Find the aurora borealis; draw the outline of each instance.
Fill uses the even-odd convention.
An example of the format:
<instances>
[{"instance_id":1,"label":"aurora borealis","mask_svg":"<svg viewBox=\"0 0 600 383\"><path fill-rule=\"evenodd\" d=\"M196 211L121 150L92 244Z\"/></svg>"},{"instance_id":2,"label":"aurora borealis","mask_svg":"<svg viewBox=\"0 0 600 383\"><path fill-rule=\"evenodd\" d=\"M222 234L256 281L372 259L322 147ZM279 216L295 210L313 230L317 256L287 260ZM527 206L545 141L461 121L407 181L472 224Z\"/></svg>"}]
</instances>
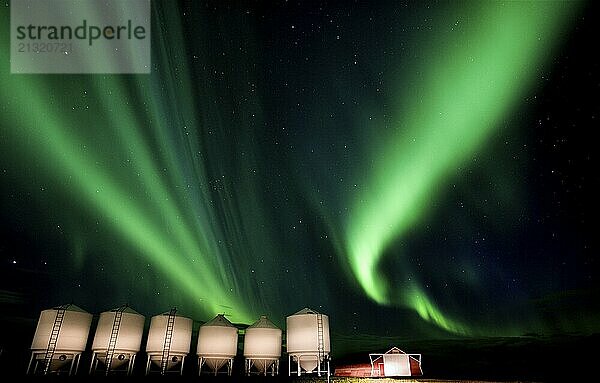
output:
<instances>
[{"instance_id":1,"label":"aurora borealis","mask_svg":"<svg viewBox=\"0 0 600 383\"><path fill-rule=\"evenodd\" d=\"M596 244L592 229L597 190L596 157L588 133L598 121L598 64L583 47L595 26L591 4L574 2L510 2L301 4L245 5L241 3L152 1L152 70L150 75L10 75L9 48L9 3L2 3L0 49L0 170L2 178L2 308L29 313L72 300L93 313L127 302L148 316L174 306L202 321L224 311L232 321L250 323L263 313L282 325L284 316L307 306L329 313L334 333L348 336L369 334L410 338L598 332L597 281ZM28 280L45 286L39 295Z\"/></svg>"},{"instance_id":2,"label":"aurora borealis","mask_svg":"<svg viewBox=\"0 0 600 383\"><path fill-rule=\"evenodd\" d=\"M408 92L420 96L411 102L400 102L397 125L404 126L382 149L383 155L374 162L366 193L359 193L351 210L346 237L350 264L361 285L370 297L380 303L388 303L386 282L378 277L377 264L384 247L413 225L427 209L427 201L435 198L437 186L455 174L454 170L481 148L492 131L497 128L502 117L508 113L532 75L532 70L552 45L561 26L560 19L569 15L563 3L551 4L541 10L532 4L524 4L507 7L496 4L478 5L467 17L471 24L462 27L456 38L441 37L435 38L444 48L438 48L439 61L423 69L424 74ZM416 310L423 319L430 320L450 331L464 332L468 329L446 319L429 300L427 293L410 284L400 292L399 302Z\"/></svg>"}]
</instances>

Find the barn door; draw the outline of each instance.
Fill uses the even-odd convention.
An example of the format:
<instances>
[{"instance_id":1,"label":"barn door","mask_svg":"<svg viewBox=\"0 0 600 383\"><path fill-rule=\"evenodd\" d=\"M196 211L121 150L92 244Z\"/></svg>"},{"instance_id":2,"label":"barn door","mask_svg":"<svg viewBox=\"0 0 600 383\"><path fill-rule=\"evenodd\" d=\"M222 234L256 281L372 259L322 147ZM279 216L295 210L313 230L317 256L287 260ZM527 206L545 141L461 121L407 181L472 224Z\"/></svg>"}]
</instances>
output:
<instances>
[{"instance_id":1,"label":"barn door","mask_svg":"<svg viewBox=\"0 0 600 383\"><path fill-rule=\"evenodd\" d=\"M408 355L404 354L384 354L383 357L384 362L385 376L411 376L410 363Z\"/></svg>"}]
</instances>

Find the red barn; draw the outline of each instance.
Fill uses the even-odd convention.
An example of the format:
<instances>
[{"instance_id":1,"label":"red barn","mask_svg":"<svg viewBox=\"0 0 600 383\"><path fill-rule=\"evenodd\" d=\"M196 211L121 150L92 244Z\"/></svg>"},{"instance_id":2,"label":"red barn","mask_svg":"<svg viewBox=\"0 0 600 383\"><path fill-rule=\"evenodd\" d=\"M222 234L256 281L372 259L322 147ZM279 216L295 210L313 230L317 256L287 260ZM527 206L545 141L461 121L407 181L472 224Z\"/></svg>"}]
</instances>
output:
<instances>
[{"instance_id":1,"label":"red barn","mask_svg":"<svg viewBox=\"0 0 600 383\"><path fill-rule=\"evenodd\" d=\"M422 376L421 361L421 354L407 354L398 348L394 347L382 355L375 353L369 354L371 363L362 363L335 367L335 375L347 377L375 377L408 376Z\"/></svg>"},{"instance_id":2,"label":"red barn","mask_svg":"<svg viewBox=\"0 0 600 383\"><path fill-rule=\"evenodd\" d=\"M391 377L394 376L419 376L423 375L421 367L421 354L408 354L396 347L394 347L383 354L373 353L369 355L371 362L371 376Z\"/></svg>"},{"instance_id":3,"label":"red barn","mask_svg":"<svg viewBox=\"0 0 600 383\"><path fill-rule=\"evenodd\" d=\"M371 365L368 363L359 363L361 364L356 364L340 366L336 366L334 375L342 377L371 377Z\"/></svg>"}]
</instances>

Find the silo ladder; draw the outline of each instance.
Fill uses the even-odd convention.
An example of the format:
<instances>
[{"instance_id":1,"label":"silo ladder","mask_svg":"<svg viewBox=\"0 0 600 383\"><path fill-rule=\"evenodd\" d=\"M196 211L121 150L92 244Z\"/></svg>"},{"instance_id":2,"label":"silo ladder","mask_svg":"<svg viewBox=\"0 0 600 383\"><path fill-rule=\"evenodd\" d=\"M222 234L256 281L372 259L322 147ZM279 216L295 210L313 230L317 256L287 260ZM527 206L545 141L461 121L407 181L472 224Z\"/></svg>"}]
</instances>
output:
<instances>
[{"instance_id":1,"label":"silo ladder","mask_svg":"<svg viewBox=\"0 0 600 383\"><path fill-rule=\"evenodd\" d=\"M110 337L106 354L105 365L106 363L106 375L108 375L110 370L115 351L118 336L123 312L127 307L126 305L121 307L116 310Z\"/></svg>"},{"instance_id":2,"label":"silo ladder","mask_svg":"<svg viewBox=\"0 0 600 383\"><path fill-rule=\"evenodd\" d=\"M44 375L48 374L57 344L58 339L60 331L64 318L67 306L61 306L57 308L57 314L54 321L47 348L44 359Z\"/></svg>"},{"instance_id":3,"label":"silo ladder","mask_svg":"<svg viewBox=\"0 0 600 383\"><path fill-rule=\"evenodd\" d=\"M165 375L167 369L169 356L173 333L174 326L176 315L177 308L172 308L169 313L169 314L164 342L161 358L161 375Z\"/></svg>"},{"instance_id":4,"label":"silo ladder","mask_svg":"<svg viewBox=\"0 0 600 383\"><path fill-rule=\"evenodd\" d=\"M319 366L324 359L324 338L323 321L322 314L318 313L320 314L317 314L318 345L318 358L317 362ZM320 367L319 370L320 372Z\"/></svg>"}]
</instances>

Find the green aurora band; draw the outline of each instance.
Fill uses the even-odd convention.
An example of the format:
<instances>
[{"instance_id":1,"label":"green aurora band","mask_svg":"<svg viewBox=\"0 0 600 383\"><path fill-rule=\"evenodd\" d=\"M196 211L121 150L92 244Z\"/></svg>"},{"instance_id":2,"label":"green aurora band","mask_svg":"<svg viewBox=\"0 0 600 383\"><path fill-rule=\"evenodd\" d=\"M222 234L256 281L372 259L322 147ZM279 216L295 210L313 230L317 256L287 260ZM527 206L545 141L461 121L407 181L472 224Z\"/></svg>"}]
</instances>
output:
<instances>
[{"instance_id":1,"label":"green aurora band","mask_svg":"<svg viewBox=\"0 0 600 383\"><path fill-rule=\"evenodd\" d=\"M25 173L22 182L27 185L32 178L53 184L54 198L61 205L65 204L64 199L108 223L113 232L131 248L115 249L106 244L114 253L132 252L121 256L120 261L134 269L145 263L158 270L169 282L172 296L166 299L171 304L181 301L182 296L196 303L190 312L208 317L218 312L227 312L233 321L251 323L256 315L248 310L253 304L243 301L243 294L252 288L238 285L237 271L228 266L234 263L245 270L250 262L241 258L232 263L233 254L221 244L224 237L233 242L241 228L217 226L209 222L239 222L234 206L223 206L214 210L209 202L211 198L207 165L196 159L206 150L200 147L197 132L200 125L193 104L193 81L185 65L180 64L185 53L177 12L155 7L154 11L169 25L171 36L159 33L152 46L168 80L163 83L158 76L91 76L11 75L8 65L8 33L0 41L2 60L0 103L5 106L2 116L2 132L13 145L4 149L22 162L23 166L37 169L34 174ZM87 103L70 97L58 98L53 94L58 88L65 95L80 95ZM216 218L217 211L225 211L229 216L224 219ZM76 225L69 230L76 239L80 230ZM140 256L137 261L130 260L131 255ZM179 71L175 74L169 70L176 67ZM190 128L172 129L173 125ZM149 128L152 139L147 138ZM87 236L82 230L78 235ZM144 105L142 114L139 105Z\"/></svg>"},{"instance_id":2,"label":"green aurora band","mask_svg":"<svg viewBox=\"0 0 600 383\"><path fill-rule=\"evenodd\" d=\"M397 102L399 132L383 147L372 147L370 153L376 153L373 163L360 174L369 174L363 192L354 196L343 237L350 267L358 282L369 297L380 304L404 306L413 309L424 319L452 332L466 335L474 331L472 327L451 318L442 312L419 284L413 281L395 296L393 302L389 296L389 285L378 269L384 250L423 218L432 202L444 189L460 167L478 151L502 124L502 120L516 107L537 74L535 70L549 58L549 53L556 46L565 23L572 14L572 5L559 2L473 2L460 30L456 33L438 37L434 43L435 56L429 58L430 66L422 69L422 78L413 79L411 89L402 89L403 100Z\"/></svg>"}]
</instances>

